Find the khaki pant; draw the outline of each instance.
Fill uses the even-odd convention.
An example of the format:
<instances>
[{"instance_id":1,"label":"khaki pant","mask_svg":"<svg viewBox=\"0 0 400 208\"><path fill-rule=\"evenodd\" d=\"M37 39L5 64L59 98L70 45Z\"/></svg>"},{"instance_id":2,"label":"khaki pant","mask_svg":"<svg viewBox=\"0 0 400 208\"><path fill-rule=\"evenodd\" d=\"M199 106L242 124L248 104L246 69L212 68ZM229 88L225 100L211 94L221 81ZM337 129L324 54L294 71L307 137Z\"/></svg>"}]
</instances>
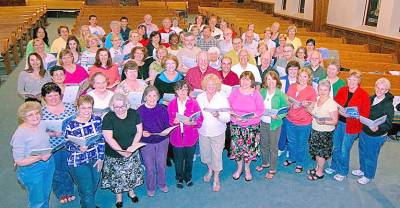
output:
<instances>
[{"instance_id":1,"label":"khaki pant","mask_svg":"<svg viewBox=\"0 0 400 208\"><path fill-rule=\"evenodd\" d=\"M225 140L225 133L222 134L214 137L209 137L200 135L199 143L200 147L200 151L201 159L202 162L209 165L213 171L220 171L223 169L222 166L222 153L224 148Z\"/></svg>"},{"instance_id":2,"label":"khaki pant","mask_svg":"<svg viewBox=\"0 0 400 208\"><path fill-rule=\"evenodd\" d=\"M280 136L281 128L281 127L277 128L274 132L270 130L270 125L269 123L261 122L261 129L260 127L261 134L260 143L261 147L262 165L266 165L270 164L272 170L276 170L277 159L278 155L278 141Z\"/></svg>"}]
</instances>

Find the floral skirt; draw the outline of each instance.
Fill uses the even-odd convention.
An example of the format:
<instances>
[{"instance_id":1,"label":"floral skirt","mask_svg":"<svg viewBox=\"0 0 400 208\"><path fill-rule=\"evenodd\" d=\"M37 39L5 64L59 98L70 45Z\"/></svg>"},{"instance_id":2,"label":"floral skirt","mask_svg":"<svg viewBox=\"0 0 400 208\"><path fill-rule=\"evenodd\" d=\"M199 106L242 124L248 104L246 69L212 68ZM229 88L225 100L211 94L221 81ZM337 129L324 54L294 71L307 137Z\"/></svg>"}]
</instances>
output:
<instances>
[{"instance_id":1,"label":"floral skirt","mask_svg":"<svg viewBox=\"0 0 400 208\"><path fill-rule=\"evenodd\" d=\"M309 141L309 152L313 159L315 160L315 156L318 156L327 159L331 157L333 148L333 137L334 131L326 132L312 130L311 135Z\"/></svg>"},{"instance_id":2,"label":"floral skirt","mask_svg":"<svg viewBox=\"0 0 400 208\"><path fill-rule=\"evenodd\" d=\"M257 159L255 158L260 152L259 148L260 134L260 123L244 127L237 125L231 124L231 152L234 159L238 161L243 159L246 162Z\"/></svg>"},{"instance_id":3,"label":"floral skirt","mask_svg":"<svg viewBox=\"0 0 400 208\"><path fill-rule=\"evenodd\" d=\"M120 193L133 190L134 188L143 184L144 182L144 170L142 169L141 162L139 154L139 151L135 151L131 156L127 158L123 157L119 158L110 157L106 157L104 164L102 177L101 188L106 188L110 190L115 193Z\"/></svg>"}]
</instances>

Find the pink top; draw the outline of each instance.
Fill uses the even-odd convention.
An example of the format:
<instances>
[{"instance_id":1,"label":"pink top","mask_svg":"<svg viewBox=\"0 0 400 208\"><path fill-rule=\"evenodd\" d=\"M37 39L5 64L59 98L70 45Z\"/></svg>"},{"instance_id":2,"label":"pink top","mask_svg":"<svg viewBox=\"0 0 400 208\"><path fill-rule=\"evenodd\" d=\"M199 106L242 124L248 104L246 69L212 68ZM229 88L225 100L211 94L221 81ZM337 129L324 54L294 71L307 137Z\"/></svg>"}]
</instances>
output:
<instances>
[{"instance_id":1,"label":"pink top","mask_svg":"<svg viewBox=\"0 0 400 208\"><path fill-rule=\"evenodd\" d=\"M255 116L253 118L241 121L236 118L237 117L231 116L231 120L233 124L238 125L244 127L259 123L261 121L261 117L263 114L265 110L263 99L259 91L255 90L252 94L247 95L240 92L240 88L234 88L228 98L231 107L231 111L236 114L241 115L243 115L249 113L255 113Z\"/></svg>"},{"instance_id":2,"label":"pink top","mask_svg":"<svg viewBox=\"0 0 400 208\"><path fill-rule=\"evenodd\" d=\"M309 101L316 102L317 95L315 91L312 86L308 86L302 90L298 92L298 94L296 97L297 87L297 83L293 83L295 84L290 85L289 90L288 88L287 96L295 99L300 102L305 101ZM288 112L287 117L288 120L296 125L308 125L312 123L312 117L305 109L305 107L301 106L301 107L296 109L294 108L290 108Z\"/></svg>"},{"instance_id":3,"label":"pink top","mask_svg":"<svg viewBox=\"0 0 400 208\"><path fill-rule=\"evenodd\" d=\"M198 128L200 128L202 124L203 120L203 116L200 112L200 117L195 120L197 125L183 125L184 132L182 139L182 134L179 126L173 130L170 134L170 143L175 147L189 147L195 145L199 137ZM201 111L199 105L195 99L189 97L186 103L185 108L184 115L189 117L195 113ZM178 112L178 102L176 97L169 103L168 107L169 123L171 126L176 125L174 121Z\"/></svg>"},{"instance_id":4,"label":"pink top","mask_svg":"<svg viewBox=\"0 0 400 208\"><path fill-rule=\"evenodd\" d=\"M108 78L109 82L109 86L113 85L115 82L121 80L120 74L119 73L118 66L115 64L114 63L111 67L107 68L107 69L102 67L92 66L89 70L89 77L91 78L96 72L100 72L102 73Z\"/></svg>"},{"instance_id":5,"label":"pink top","mask_svg":"<svg viewBox=\"0 0 400 208\"><path fill-rule=\"evenodd\" d=\"M75 72L71 73L66 70L65 73L65 79L64 84L80 84L80 83L88 78L88 74L85 69L81 66L76 64L76 67Z\"/></svg>"}]
</instances>

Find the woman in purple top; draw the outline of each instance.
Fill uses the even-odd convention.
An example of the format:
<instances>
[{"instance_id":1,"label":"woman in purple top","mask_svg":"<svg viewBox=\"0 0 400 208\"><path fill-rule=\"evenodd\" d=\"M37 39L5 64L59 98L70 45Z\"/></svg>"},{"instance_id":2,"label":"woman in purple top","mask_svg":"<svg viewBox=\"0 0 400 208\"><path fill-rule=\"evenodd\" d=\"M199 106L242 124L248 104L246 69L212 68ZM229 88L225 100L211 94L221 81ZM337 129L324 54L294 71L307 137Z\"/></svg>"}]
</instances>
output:
<instances>
[{"instance_id":1,"label":"woman in purple top","mask_svg":"<svg viewBox=\"0 0 400 208\"><path fill-rule=\"evenodd\" d=\"M137 109L142 120L143 128L143 137L140 141L147 144L140 150L146 170L146 183L147 193L150 197L154 196L155 192L156 181L158 186L162 192L167 193L168 189L166 185L166 160L169 142L168 136L153 135L159 133L169 127L168 113L167 109L164 105L158 104L159 97L159 93L156 87L152 86L149 86L145 88L143 96L145 103Z\"/></svg>"},{"instance_id":2,"label":"woman in purple top","mask_svg":"<svg viewBox=\"0 0 400 208\"><path fill-rule=\"evenodd\" d=\"M201 113L201 110L196 100L188 96L191 90L188 83L184 80L176 82L175 89L176 97L169 103L168 107L169 123L172 125L180 125L175 129L173 130L170 136L170 141L173 147L174 160L176 173L177 187L181 189L183 188L183 181L185 181L187 186L189 187L193 185L192 178L192 171L193 159L196 143L199 137L198 130L201 126L203 121L203 117ZM188 117L199 112L199 118L189 119L178 119L178 114Z\"/></svg>"},{"instance_id":3,"label":"woman in purple top","mask_svg":"<svg viewBox=\"0 0 400 208\"><path fill-rule=\"evenodd\" d=\"M231 136L232 140L231 147L232 157L237 161L237 169L232 176L234 180L238 180L242 174L243 168L243 159L245 163L245 181L252 181L252 175L250 169L250 165L251 161L256 159L257 154L259 153L260 129L260 125L261 117L265 110L263 99L260 93L255 88L256 85L254 75L249 71L245 71L240 76L240 88L234 88L228 99L231 107L232 116L231 117L232 124L231 125ZM253 113L255 114L244 119L242 116L249 113Z\"/></svg>"}]
</instances>

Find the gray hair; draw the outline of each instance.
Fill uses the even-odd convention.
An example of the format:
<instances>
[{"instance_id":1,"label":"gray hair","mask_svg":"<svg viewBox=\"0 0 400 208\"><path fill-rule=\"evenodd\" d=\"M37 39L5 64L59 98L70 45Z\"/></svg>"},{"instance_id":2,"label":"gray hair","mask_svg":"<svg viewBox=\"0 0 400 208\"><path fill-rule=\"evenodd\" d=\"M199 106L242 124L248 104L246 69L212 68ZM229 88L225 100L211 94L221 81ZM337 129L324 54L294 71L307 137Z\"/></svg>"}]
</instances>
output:
<instances>
[{"instance_id":1,"label":"gray hair","mask_svg":"<svg viewBox=\"0 0 400 208\"><path fill-rule=\"evenodd\" d=\"M110 102L109 106L111 111L114 111L114 109L113 105L115 101L122 101L127 107L128 110L130 107L130 103L128 99L124 94L120 93L115 93L112 97L110 101Z\"/></svg>"},{"instance_id":2,"label":"gray hair","mask_svg":"<svg viewBox=\"0 0 400 208\"><path fill-rule=\"evenodd\" d=\"M219 57L220 54L220 52L219 48L215 47L211 47L208 49L208 53L217 53Z\"/></svg>"},{"instance_id":3,"label":"gray hair","mask_svg":"<svg viewBox=\"0 0 400 208\"><path fill-rule=\"evenodd\" d=\"M383 78L379 78L375 83L375 87L376 86L380 84L383 84L385 86L386 90L390 90L391 86L391 85L390 81L386 78L382 77Z\"/></svg>"},{"instance_id":4,"label":"gray hair","mask_svg":"<svg viewBox=\"0 0 400 208\"><path fill-rule=\"evenodd\" d=\"M324 86L328 88L330 92L331 90L331 83L327 80L321 80L318 84L318 86Z\"/></svg>"},{"instance_id":5,"label":"gray hair","mask_svg":"<svg viewBox=\"0 0 400 208\"><path fill-rule=\"evenodd\" d=\"M110 28L112 28L116 26L121 26L121 22L119 21L111 21L110 26Z\"/></svg>"},{"instance_id":6,"label":"gray hair","mask_svg":"<svg viewBox=\"0 0 400 208\"><path fill-rule=\"evenodd\" d=\"M147 97L149 93L154 91L156 93L157 97L158 100L160 97L160 95L158 89L154 86L149 86L145 88L143 94L143 96L142 101L143 99L146 103L146 97Z\"/></svg>"}]
</instances>

